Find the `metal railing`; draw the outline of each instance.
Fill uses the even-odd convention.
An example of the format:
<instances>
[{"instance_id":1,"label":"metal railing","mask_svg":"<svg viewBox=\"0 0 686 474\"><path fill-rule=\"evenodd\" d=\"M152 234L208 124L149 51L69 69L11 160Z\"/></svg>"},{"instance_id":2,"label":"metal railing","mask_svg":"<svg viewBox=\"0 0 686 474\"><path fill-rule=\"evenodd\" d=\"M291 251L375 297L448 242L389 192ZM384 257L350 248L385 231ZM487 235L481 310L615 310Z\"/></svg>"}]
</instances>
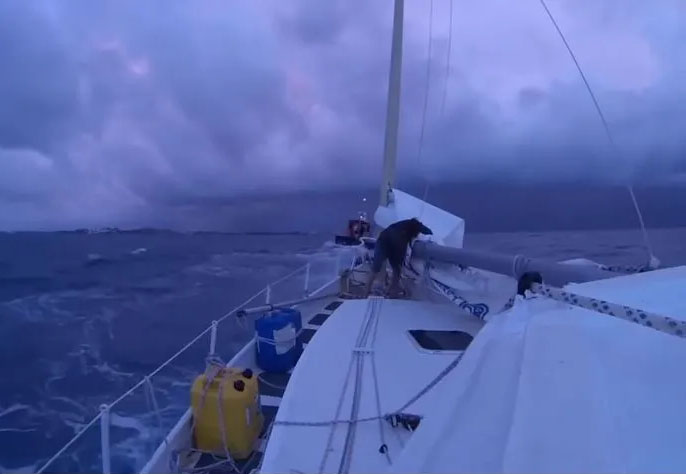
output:
<instances>
[{"instance_id":1,"label":"metal railing","mask_svg":"<svg viewBox=\"0 0 686 474\"><path fill-rule=\"evenodd\" d=\"M217 354L217 332L220 324L260 297L264 295L264 303L269 304L273 301L275 288L286 282L296 280L301 274L303 278L302 295L306 297L311 294L319 291L333 283L340 275L342 259L347 259L346 252L337 253L333 258L333 272L325 276L326 282L311 292L311 287L313 280L313 266L319 262L311 261L301 266L284 276L266 285L266 287L254 294L242 303L216 320L212 321L210 325L192 339L159 366L146 375L138 382L112 402L100 405L99 413L87 423L59 450L47 461L40 468L37 472L42 473L52 466L57 460L64 456L71 447L84 436L86 432L98 422L100 422L100 440L102 473L108 474L112 472L112 459L110 430L111 426L113 409L128 397L140 389L147 390L150 394L149 399L146 391L146 399L150 400L161 424L159 416L159 411L152 379L209 333L210 337L209 348L209 355ZM357 261L357 256L353 250L349 266L346 261L346 267L354 267ZM293 289L288 289L291 295ZM326 258L325 263L330 260Z\"/></svg>"}]
</instances>

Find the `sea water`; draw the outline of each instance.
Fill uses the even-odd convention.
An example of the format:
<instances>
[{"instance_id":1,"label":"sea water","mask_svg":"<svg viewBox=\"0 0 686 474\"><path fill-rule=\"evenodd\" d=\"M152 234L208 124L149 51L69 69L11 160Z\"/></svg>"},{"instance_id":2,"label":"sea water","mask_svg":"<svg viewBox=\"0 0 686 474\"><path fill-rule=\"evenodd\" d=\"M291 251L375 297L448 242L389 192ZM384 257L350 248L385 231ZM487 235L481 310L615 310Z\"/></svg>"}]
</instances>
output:
<instances>
[{"instance_id":1,"label":"sea water","mask_svg":"<svg viewBox=\"0 0 686 474\"><path fill-rule=\"evenodd\" d=\"M338 250L331 242L331 234L262 234L180 233L165 231L93 233L78 232L0 233L0 472L33 472L97 414L100 404L111 402L168 358L216 319L271 282L312 260L311 288L332 279ZM203 369L210 342L206 336L153 378L152 392L160 411L154 411L150 391L138 390L118 404L111 417L112 471L133 473L144 465L163 437L188 407L190 383ZM639 232L620 230L616 231L567 231L563 232L467 234L465 247L558 260L582 257L609 264L639 264L647 259ZM97 423L49 469L53 471L89 472L100 468L100 435ZM656 254L666 266L686 263L685 229L657 229L649 233ZM251 330L228 318L220 327L217 346L220 357L228 361L251 337ZM300 294L304 281L302 276L273 291L272 302Z\"/></svg>"}]
</instances>

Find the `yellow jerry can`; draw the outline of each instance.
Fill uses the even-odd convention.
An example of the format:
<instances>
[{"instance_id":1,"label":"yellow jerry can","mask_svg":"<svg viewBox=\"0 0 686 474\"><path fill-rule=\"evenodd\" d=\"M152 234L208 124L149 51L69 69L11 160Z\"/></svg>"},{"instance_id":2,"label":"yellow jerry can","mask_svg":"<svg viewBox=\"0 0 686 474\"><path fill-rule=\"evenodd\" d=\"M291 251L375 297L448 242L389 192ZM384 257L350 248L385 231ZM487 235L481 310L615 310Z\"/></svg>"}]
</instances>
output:
<instances>
[{"instance_id":1,"label":"yellow jerry can","mask_svg":"<svg viewBox=\"0 0 686 474\"><path fill-rule=\"evenodd\" d=\"M223 426L226 440L226 447L234 459L247 459L253 451L263 426L264 420L261 410L257 377L250 369L223 368L209 381L206 374L198 376L193 383L191 391L191 403L194 420L194 437L196 449L224 456L225 452L222 430Z\"/></svg>"}]
</instances>

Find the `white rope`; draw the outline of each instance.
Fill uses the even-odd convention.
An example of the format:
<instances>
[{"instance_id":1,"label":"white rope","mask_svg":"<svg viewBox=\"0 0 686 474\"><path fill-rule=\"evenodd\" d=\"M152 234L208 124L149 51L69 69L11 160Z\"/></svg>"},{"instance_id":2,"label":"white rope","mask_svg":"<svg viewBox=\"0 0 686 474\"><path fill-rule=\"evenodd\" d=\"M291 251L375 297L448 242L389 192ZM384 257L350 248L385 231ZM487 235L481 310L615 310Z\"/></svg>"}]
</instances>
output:
<instances>
[{"instance_id":1,"label":"white rope","mask_svg":"<svg viewBox=\"0 0 686 474\"><path fill-rule=\"evenodd\" d=\"M284 426L297 426L318 427L335 426L339 424L353 424L377 420L380 418L385 419L394 415L401 415L408 408L424 396L456 367L462 359L464 352L460 352L445 368L426 385L420 389L417 393L398 409L381 416L376 416L351 419L339 419L337 415L333 420L321 421L275 421L274 424Z\"/></svg>"},{"instance_id":2,"label":"white rope","mask_svg":"<svg viewBox=\"0 0 686 474\"><path fill-rule=\"evenodd\" d=\"M353 418L357 417L361 394L362 374L364 361L360 354L357 350L365 345L367 336L373 316L374 306L376 298L368 299L365 313L352 354L352 358L355 362L356 368L353 390L353 397L350 417ZM355 434L355 425L349 425L347 431L338 471L341 474L348 472L352 457L352 453Z\"/></svg>"},{"instance_id":3,"label":"white rope","mask_svg":"<svg viewBox=\"0 0 686 474\"><path fill-rule=\"evenodd\" d=\"M629 193L636 213L638 218L644 241L649 261L650 262L655 258L652 249L648 236L643 216L634 192L632 184L628 184L627 187Z\"/></svg>"},{"instance_id":4,"label":"white rope","mask_svg":"<svg viewBox=\"0 0 686 474\"><path fill-rule=\"evenodd\" d=\"M292 277L297 274L305 270L307 266L307 264L297 268L288 274L284 276L273 282L269 283L268 287L269 286L273 287ZM264 291L267 289L263 290Z\"/></svg>"},{"instance_id":5,"label":"white rope","mask_svg":"<svg viewBox=\"0 0 686 474\"><path fill-rule=\"evenodd\" d=\"M223 391L223 385L227 374L222 372L226 365L220 357L216 356L208 356L206 360L205 378L200 401L197 410L194 410L190 431L192 436L205 404L207 394L211 385L215 378L221 374L221 379L218 394L218 410L221 421L220 426L224 451L225 451L226 458L215 463L197 468L183 469L183 472L194 473L207 472L221 465L228 464L238 473L238 470L228 450L226 439L226 434L225 419L223 415L223 408L221 403ZM213 453L193 448L185 450L192 452L197 452L215 455Z\"/></svg>"},{"instance_id":6,"label":"white rope","mask_svg":"<svg viewBox=\"0 0 686 474\"><path fill-rule=\"evenodd\" d=\"M344 401L353 367L356 358L351 354L349 364L339 398L335 414L335 419L339 418L342 407ZM333 438L335 432L336 426L332 424L330 428L329 434L322 459L319 468L319 473L321 474L325 471L328 458L329 455L332 450ZM276 420L272 425L277 425Z\"/></svg>"},{"instance_id":7,"label":"white rope","mask_svg":"<svg viewBox=\"0 0 686 474\"><path fill-rule=\"evenodd\" d=\"M159 430L161 431L163 430L163 426L161 414L157 400L154 387L150 378L147 376L145 377L146 385L145 384L146 392L146 398L149 398L149 402L156 416L157 421ZM163 441L165 445L168 445L168 441L166 436L164 436Z\"/></svg>"},{"instance_id":8,"label":"white rope","mask_svg":"<svg viewBox=\"0 0 686 474\"><path fill-rule=\"evenodd\" d=\"M211 455L216 462L198 467L186 468L180 469L181 472L185 474L192 474L209 473L216 468L224 465L228 463L226 459L218 459L213 453L206 451L193 448L190 448L185 451L192 453L197 453Z\"/></svg>"},{"instance_id":9,"label":"white rope","mask_svg":"<svg viewBox=\"0 0 686 474\"><path fill-rule=\"evenodd\" d=\"M261 336L255 336L256 340L264 343L270 345L276 346L280 344L284 344L292 342L297 340L297 339L302 333L303 329L298 330L293 337L277 340Z\"/></svg>"},{"instance_id":10,"label":"white rope","mask_svg":"<svg viewBox=\"0 0 686 474\"><path fill-rule=\"evenodd\" d=\"M620 273L640 273L656 269L659 265L659 260L655 261L652 261L645 265L598 265L598 268L605 271Z\"/></svg>"},{"instance_id":11,"label":"white rope","mask_svg":"<svg viewBox=\"0 0 686 474\"><path fill-rule=\"evenodd\" d=\"M268 441L269 440L274 426L273 420L269 427L264 438L264 439ZM260 473L262 465L262 464L264 460L264 456L262 456L259 461L257 468L252 470L251 473L256 472Z\"/></svg>"},{"instance_id":12,"label":"white rope","mask_svg":"<svg viewBox=\"0 0 686 474\"><path fill-rule=\"evenodd\" d=\"M614 139L607 121L596 97L572 49L557 22L546 4L545 0L539 0L540 3L557 32L575 65L578 72L587 90L604 128L608 140L615 155L619 157L619 150ZM631 184L627 184L627 189L630 195L640 226L649 260L652 260L654 257L642 214L636 198Z\"/></svg>"},{"instance_id":13,"label":"white rope","mask_svg":"<svg viewBox=\"0 0 686 474\"><path fill-rule=\"evenodd\" d=\"M180 349L174 354L154 370L147 375L148 378L152 378L192 346L212 329L212 324L204 330ZM266 291L264 289L249 298L239 305L218 319L216 323L220 323L228 317L234 314ZM145 376L141 381L136 384L110 404L111 407L117 404L127 397L144 384L145 384Z\"/></svg>"},{"instance_id":14,"label":"white rope","mask_svg":"<svg viewBox=\"0 0 686 474\"><path fill-rule=\"evenodd\" d=\"M255 458L255 456L261 452L257 449L255 449L248 459L244 462L244 466L242 470L241 468L240 474L245 474L250 466L250 465ZM264 438L267 439L271 431L271 424L269 428L267 431L267 436Z\"/></svg>"},{"instance_id":15,"label":"white rope","mask_svg":"<svg viewBox=\"0 0 686 474\"><path fill-rule=\"evenodd\" d=\"M335 415L335 419L338 419L344 400L355 359L351 354L349 365L339 398ZM335 424L331 424L331 428L329 434L321 463L318 472L321 474L325 472L326 464L329 454L332 450L333 436L336 428ZM274 425L282 424L276 421L275 420Z\"/></svg>"},{"instance_id":16,"label":"white rope","mask_svg":"<svg viewBox=\"0 0 686 474\"><path fill-rule=\"evenodd\" d=\"M375 354L376 344L376 339L380 318L380 309L376 317L372 337L371 347L372 351L371 355L372 373L374 384L375 395L376 401L377 415L379 418L379 426L381 446L380 448L390 465L392 462L385 439L384 428L384 424L381 418L382 413L381 408L380 394Z\"/></svg>"},{"instance_id":17,"label":"white rope","mask_svg":"<svg viewBox=\"0 0 686 474\"><path fill-rule=\"evenodd\" d=\"M220 429L222 438L222 442L226 459L225 463L229 464L234 471L239 472L239 471L228 449L226 422L223 411L223 393L224 385L227 381L226 372L223 372L220 381L217 400L217 404L220 420Z\"/></svg>"},{"instance_id":18,"label":"white rope","mask_svg":"<svg viewBox=\"0 0 686 474\"><path fill-rule=\"evenodd\" d=\"M340 463L339 465L338 474L345 474L349 472L350 465L354 446L354 442L356 431L356 425L354 424L348 426L342 454ZM356 367L355 382L353 388L353 397L351 409L351 418L356 418L359 412L359 408L362 390L363 360L359 353L355 353L354 356L356 363Z\"/></svg>"},{"instance_id":19,"label":"white rope","mask_svg":"<svg viewBox=\"0 0 686 474\"><path fill-rule=\"evenodd\" d=\"M548 286L543 284L533 283L529 291L565 303L618 318L672 335L680 337L686 337L686 322L681 320L634 308L580 295L566 291L562 289Z\"/></svg>"},{"instance_id":20,"label":"white rope","mask_svg":"<svg viewBox=\"0 0 686 474\"><path fill-rule=\"evenodd\" d=\"M394 416L404 414L404 411L423 397L455 368L462 359L464 352L461 352L438 374L426 385L398 409L383 415L361 418L339 419L338 416L341 410L337 410L336 416L333 420L323 421L275 421L273 425L290 426L323 427L330 426L330 438L325 450L325 460L331 448L331 437L336 427L340 424L347 424L350 428L359 423L371 421L388 419ZM345 382L343 395L348 382L354 358L351 357L351 364ZM350 452L344 450L343 456L351 456ZM320 472L323 472L324 461L320 467Z\"/></svg>"},{"instance_id":21,"label":"white rope","mask_svg":"<svg viewBox=\"0 0 686 474\"><path fill-rule=\"evenodd\" d=\"M206 360L205 377L201 399L196 412L192 413L192 420L190 432L194 434L199 415L203 410L207 394L210 386L215 377L220 373L224 365L222 360L217 356L209 356Z\"/></svg>"},{"instance_id":22,"label":"white rope","mask_svg":"<svg viewBox=\"0 0 686 474\"><path fill-rule=\"evenodd\" d=\"M266 380L262 377L262 374L257 375L259 381L263 383L265 385L274 388L278 390L284 390L288 387L284 386L281 386L277 384L275 384Z\"/></svg>"}]
</instances>

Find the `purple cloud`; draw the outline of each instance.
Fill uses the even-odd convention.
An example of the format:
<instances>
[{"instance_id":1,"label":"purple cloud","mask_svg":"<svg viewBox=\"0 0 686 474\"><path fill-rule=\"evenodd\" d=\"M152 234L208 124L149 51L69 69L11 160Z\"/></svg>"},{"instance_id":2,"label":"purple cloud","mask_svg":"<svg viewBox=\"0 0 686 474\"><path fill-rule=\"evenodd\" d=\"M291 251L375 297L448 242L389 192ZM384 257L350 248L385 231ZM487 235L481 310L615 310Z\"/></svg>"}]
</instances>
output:
<instances>
[{"instance_id":1,"label":"purple cloud","mask_svg":"<svg viewBox=\"0 0 686 474\"><path fill-rule=\"evenodd\" d=\"M0 219L0 228L53 227L138 223L180 207L244 195L375 184L380 172L393 2L301 0L297 2L149 1L29 1L9 0L0 4ZM683 137L686 59L679 52L686 37L686 10L678 0L666 0L649 6L639 0L548 1L582 64L605 111L620 149L611 150L577 73L538 2L455 2L450 72L446 77L449 0L434 0L434 39L432 57L427 59L429 2L407 2L399 167L401 181L422 176L433 181L495 179L538 181L580 180L618 182L645 180L662 183L684 175L686 141ZM432 65L423 158L418 160L418 139L424 99L427 60ZM446 106L442 114L443 86L447 84Z\"/></svg>"}]
</instances>

